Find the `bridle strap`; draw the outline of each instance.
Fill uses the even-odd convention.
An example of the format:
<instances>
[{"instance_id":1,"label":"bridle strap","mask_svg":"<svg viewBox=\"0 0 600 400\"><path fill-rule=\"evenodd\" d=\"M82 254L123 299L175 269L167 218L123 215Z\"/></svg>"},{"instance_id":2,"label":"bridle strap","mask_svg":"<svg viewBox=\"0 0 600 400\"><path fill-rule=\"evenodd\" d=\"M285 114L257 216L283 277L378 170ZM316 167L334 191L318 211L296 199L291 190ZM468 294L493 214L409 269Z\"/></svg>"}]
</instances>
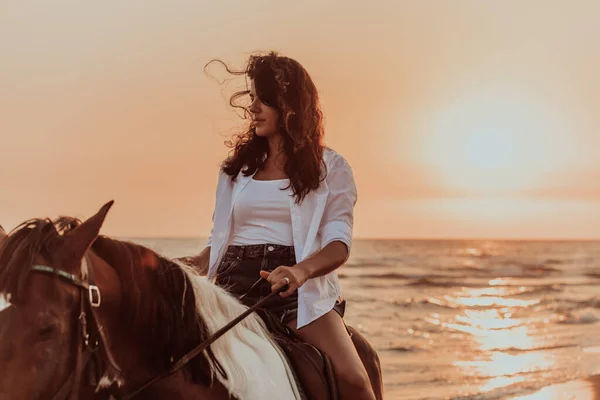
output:
<instances>
[{"instance_id":1,"label":"bridle strap","mask_svg":"<svg viewBox=\"0 0 600 400\"><path fill-rule=\"evenodd\" d=\"M82 261L82 269L84 276L87 275L87 279L90 284L88 288L90 309L94 323L97 329L95 333L98 335L98 344L102 346L110 367L115 374L120 375L122 372L115 359L108 345L108 340L104 331L104 327L100 323L96 310L99 306L101 301L100 292L97 286L93 285L94 281L92 268L90 268L91 263L86 255ZM94 306L94 287L97 291L98 306Z\"/></svg>"},{"instance_id":2,"label":"bridle strap","mask_svg":"<svg viewBox=\"0 0 600 400\"><path fill-rule=\"evenodd\" d=\"M81 375L91 356L91 351L85 361L83 358L83 352L88 352L90 348L87 344L84 348L84 343L80 340L77 341L77 357L75 363L75 368L72 375L73 377L73 383L70 395L69 400L76 400L79 390L81 382ZM78 330L77 328L78 337L83 337L86 332L86 322L82 320L78 319ZM83 293L80 294L80 318L86 318L81 316L85 314L85 303Z\"/></svg>"},{"instance_id":3,"label":"bridle strap","mask_svg":"<svg viewBox=\"0 0 600 400\"><path fill-rule=\"evenodd\" d=\"M207 349L209 346L243 320L258 309L262 308L263 305L272 298L287 290L287 285L274 292L271 293L246 310L246 311L234 319L217 331L204 341L183 356L167 370L151 379L132 392L119 398L123 400L128 400L132 398L155 383L180 370L191 360Z\"/></svg>"},{"instance_id":4,"label":"bridle strap","mask_svg":"<svg viewBox=\"0 0 600 400\"><path fill-rule=\"evenodd\" d=\"M76 275L65 272L65 271L48 266L44 265L33 265L31 268L32 271L45 272L56 276L68 282L69 283L79 287L83 289L89 290L90 286L87 282L80 280Z\"/></svg>"},{"instance_id":5,"label":"bridle strap","mask_svg":"<svg viewBox=\"0 0 600 400\"><path fill-rule=\"evenodd\" d=\"M121 371L116 362L108 346L108 342L101 325L95 309L101 305L101 295L98 287L94 285L92 273L87 256L82 259L81 271L82 279L73 274L45 265L33 265L30 270L55 276L81 289L80 303L77 332L78 344L74 370L54 396L53 400L69 399L74 400L78 398L82 378L88 364L93 357L99 357L98 350L102 347L109 365L103 373L107 374L110 368L115 375L120 375ZM98 374L97 379L102 378ZM89 315L91 320L87 321Z\"/></svg>"}]
</instances>

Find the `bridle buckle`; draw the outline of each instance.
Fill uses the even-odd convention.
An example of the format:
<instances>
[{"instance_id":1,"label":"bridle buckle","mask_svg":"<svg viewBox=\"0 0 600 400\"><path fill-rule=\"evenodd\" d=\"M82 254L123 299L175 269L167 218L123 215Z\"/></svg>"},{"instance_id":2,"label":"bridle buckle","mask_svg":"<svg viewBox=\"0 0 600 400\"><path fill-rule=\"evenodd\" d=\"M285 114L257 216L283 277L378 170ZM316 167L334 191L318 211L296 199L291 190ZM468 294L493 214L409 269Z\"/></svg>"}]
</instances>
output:
<instances>
[{"instance_id":1,"label":"bridle buckle","mask_svg":"<svg viewBox=\"0 0 600 400\"><path fill-rule=\"evenodd\" d=\"M89 285L88 292L90 304L92 307L97 308L101 305L101 296L99 288L95 285Z\"/></svg>"}]
</instances>

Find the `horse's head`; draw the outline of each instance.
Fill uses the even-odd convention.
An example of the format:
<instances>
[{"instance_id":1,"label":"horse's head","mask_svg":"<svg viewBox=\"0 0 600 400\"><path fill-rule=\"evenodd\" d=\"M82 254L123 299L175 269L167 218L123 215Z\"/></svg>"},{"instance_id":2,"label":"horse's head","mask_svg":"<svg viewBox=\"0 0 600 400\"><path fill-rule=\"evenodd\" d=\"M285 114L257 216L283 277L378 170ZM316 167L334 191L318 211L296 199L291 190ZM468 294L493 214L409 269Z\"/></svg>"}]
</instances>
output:
<instances>
[{"instance_id":1,"label":"horse's head","mask_svg":"<svg viewBox=\"0 0 600 400\"><path fill-rule=\"evenodd\" d=\"M72 218L60 218L55 221L41 219L26 221L7 236L4 230L0 230L0 304L0 353L0 399L44 399L67 393L83 379L76 372L82 362L82 334L79 319L83 304L88 301L89 292L76 284L85 283L87 278L82 275L82 260L87 251L97 237L112 202L109 202L95 215L82 223Z\"/></svg>"},{"instance_id":2,"label":"horse's head","mask_svg":"<svg viewBox=\"0 0 600 400\"><path fill-rule=\"evenodd\" d=\"M94 398L96 387L100 388L118 378L120 392L129 393L142 383L168 369L175 361L208 336L207 328L198 313L192 285L185 271L175 263L142 246L98 235L112 201L95 215L82 223L72 218L30 220L24 223L0 241L0 297L7 304L0 313L0 399L29 399L66 398L65 393L72 393L73 398L84 399ZM186 379L208 386L213 378L208 353L192 359L186 366ZM86 369L86 348L97 348L101 359L91 362L95 369ZM95 375L100 384L90 381L90 375ZM91 335L88 342L86 332Z\"/></svg>"}]
</instances>

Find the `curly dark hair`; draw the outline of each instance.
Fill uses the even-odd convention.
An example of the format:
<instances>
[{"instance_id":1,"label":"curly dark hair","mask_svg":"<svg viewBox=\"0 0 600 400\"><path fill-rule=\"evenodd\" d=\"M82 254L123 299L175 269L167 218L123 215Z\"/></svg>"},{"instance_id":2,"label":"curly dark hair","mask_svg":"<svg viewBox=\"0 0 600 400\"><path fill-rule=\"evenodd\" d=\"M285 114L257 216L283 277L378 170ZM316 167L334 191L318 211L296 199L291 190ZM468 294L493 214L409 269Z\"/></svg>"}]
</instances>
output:
<instances>
[{"instance_id":1,"label":"curly dark hair","mask_svg":"<svg viewBox=\"0 0 600 400\"><path fill-rule=\"evenodd\" d=\"M283 137L283 150L287 160L283 170L289 178L291 187L297 203L300 203L309 192L318 188L324 177L325 170L323 158L324 147L323 142L324 131L323 124L323 116L316 87L308 73L300 63L293 59L282 56L275 52L270 52L265 55L251 55L245 68L241 70L233 70L220 60L211 60L205 67L214 62L219 62L231 75L244 76L254 81L257 96L265 105L275 108L279 113L278 128ZM235 180L240 171L247 177L263 167L269 154L267 138L256 135L254 126L250 122L244 132L234 135L233 139L224 143L233 150L222 166L223 171ZM236 109L242 109L242 119L251 119L251 112L240 101L251 92L247 89L232 94L229 104Z\"/></svg>"}]
</instances>

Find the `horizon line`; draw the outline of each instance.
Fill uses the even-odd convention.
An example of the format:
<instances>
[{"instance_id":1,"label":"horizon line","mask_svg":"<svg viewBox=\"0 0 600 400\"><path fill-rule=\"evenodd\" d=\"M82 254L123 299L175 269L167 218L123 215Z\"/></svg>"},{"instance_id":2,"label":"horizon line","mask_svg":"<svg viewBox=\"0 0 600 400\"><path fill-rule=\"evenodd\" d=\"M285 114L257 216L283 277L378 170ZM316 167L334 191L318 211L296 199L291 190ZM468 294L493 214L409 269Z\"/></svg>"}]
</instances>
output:
<instances>
[{"instance_id":1,"label":"horizon line","mask_svg":"<svg viewBox=\"0 0 600 400\"><path fill-rule=\"evenodd\" d=\"M353 240L370 241L522 241L545 241L549 242L554 241L591 242L600 242L600 237L595 238L589 237L562 238L558 237L541 237L537 238L531 237L488 237L439 237L374 237L361 236L359 237L354 237ZM202 236L147 236L125 235L113 235L113 237L118 238L140 239L147 240L151 239L174 240L195 240L208 239L208 237Z\"/></svg>"}]
</instances>

